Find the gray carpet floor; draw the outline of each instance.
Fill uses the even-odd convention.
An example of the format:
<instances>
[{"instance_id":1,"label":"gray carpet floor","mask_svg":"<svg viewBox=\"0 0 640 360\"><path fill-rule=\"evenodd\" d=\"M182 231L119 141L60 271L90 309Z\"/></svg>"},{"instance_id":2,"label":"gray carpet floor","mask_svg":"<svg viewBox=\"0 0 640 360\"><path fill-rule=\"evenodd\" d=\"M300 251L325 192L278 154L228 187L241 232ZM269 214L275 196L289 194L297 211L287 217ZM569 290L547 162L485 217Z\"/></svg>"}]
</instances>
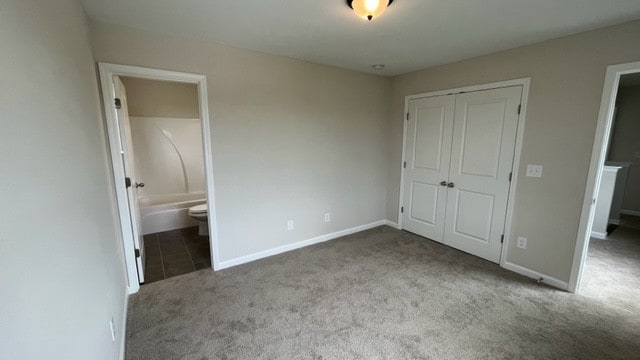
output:
<instances>
[{"instance_id":1,"label":"gray carpet floor","mask_svg":"<svg viewBox=\"0 0 640 360\"><path fill-rule=\"evenodd\" d=\"M623 217L620 226L610 234L606 240L591 238L581 289L581 295L600 300L609 304L618 306L637 316L640 312L640 221L636 218Z\"/></svg>"},{"instance_id":2,"label":"gray carpet floor","mask_svg":"<svg viewBox=\"0 0 640 360\"><path fill-rule=\"evenodd\" d=\"M130 301L127 331L127 359L510 359L640 359L640 312L634 307L626 307L606 299L574 295L551 288L505 270L496 265L408 233L384 226L332 241L218 272L204 270L144 286Z\"/></svg>"}]
</instances>

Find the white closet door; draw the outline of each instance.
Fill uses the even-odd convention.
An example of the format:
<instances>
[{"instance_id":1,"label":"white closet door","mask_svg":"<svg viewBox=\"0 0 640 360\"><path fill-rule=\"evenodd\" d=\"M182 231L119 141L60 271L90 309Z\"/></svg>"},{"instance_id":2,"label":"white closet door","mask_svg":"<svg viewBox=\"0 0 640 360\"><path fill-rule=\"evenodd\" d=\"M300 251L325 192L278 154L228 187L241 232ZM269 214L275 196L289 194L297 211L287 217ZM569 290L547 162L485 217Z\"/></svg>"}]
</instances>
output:
<instances>
[{"instance_id":1,"label":"white closet door","mask_svg":"<svg viewBox=\"0 0 640 360\"><path fill-rule=\"evenodd\" d=\"M446 209L445 244L494 262L499 262L502 247L501 243L505 222L510 180L514 156L517 129L522 92L522 86L512 87L461 94L456 97L455 115L449 184Z\"/></svg>"},{"instance_id":2,"label":"white closet door","mask_svg":"<svg viewBox=\"0 0 640 360\"><path fill-rule=\"evenodd\" d=\"M455 103L455 95L410 100L408 105L409 117L407 127L405 158L406 162L406 168L404 173L403 228L409 231L439 242L443 241L446 199L447 191L446 182L448 178Z\"/></svg>"}]
</instances>

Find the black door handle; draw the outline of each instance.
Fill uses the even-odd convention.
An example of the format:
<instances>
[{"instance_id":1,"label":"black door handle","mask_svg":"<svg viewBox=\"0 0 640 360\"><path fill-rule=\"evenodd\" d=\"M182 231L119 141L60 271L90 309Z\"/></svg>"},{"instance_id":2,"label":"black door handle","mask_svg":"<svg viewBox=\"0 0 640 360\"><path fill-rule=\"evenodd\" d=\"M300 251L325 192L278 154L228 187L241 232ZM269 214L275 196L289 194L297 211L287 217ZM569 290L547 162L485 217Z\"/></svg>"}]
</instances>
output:
<instances>
[{"instance_id":1,"label":"black door handle","mask_svg":"<svg viewBox=\"0 0 640 360\"><path fill-rule=\"evenodd\" d=\"M439 184L442 186L447 186L447 182L445 181L443 181Z\"/></svg>"},{"instance_id":2,"label":"black door handle","mask_svg":"<svg viewBox=\"0 0 640 360\"><path fill-rule=\"evenodd\" d=\"M455 184L453 183L449 183L446 185L450 188L454 188Z\"/></svg>"}]
</instances>

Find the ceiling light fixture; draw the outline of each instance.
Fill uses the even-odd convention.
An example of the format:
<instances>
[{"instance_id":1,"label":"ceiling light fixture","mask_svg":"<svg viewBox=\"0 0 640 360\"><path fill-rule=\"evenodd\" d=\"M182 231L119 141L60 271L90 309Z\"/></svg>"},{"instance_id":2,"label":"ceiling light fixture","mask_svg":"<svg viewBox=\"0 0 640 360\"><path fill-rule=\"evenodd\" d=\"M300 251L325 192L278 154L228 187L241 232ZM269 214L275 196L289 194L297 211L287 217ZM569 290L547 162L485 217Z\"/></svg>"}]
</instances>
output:
<instances>
[{"instance_id":1,"label":"ceiling light fixture","mask_svg":"<svg viewBox=\"0 0 640 360\"><path fill-rule=\"evenodd\" d=\"M375 17L377 17L384 13L387 8L394 0L347 0L348 6L352 8L357 15L370 21Z\"/></svg>"}]
</instances>

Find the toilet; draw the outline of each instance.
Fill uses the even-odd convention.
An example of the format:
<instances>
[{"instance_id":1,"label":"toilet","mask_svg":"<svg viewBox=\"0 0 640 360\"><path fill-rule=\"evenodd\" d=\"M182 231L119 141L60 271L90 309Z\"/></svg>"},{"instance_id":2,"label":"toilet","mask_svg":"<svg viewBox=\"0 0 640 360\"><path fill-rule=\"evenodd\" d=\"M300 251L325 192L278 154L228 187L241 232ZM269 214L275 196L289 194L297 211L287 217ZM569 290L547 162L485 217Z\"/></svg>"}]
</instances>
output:
<instances>
[{"instance_id":1,"label":"toilet","mask_svg":"<svg viewBox=\"0 0 640 360\"><path fill-rule=\"evenodd\" d=\"M202 204L189 208L188 212L189 216L198 221L199 223L199 236L209 236L208 221L208 209L207 204Z\"/></svg>"}]
</instances>

